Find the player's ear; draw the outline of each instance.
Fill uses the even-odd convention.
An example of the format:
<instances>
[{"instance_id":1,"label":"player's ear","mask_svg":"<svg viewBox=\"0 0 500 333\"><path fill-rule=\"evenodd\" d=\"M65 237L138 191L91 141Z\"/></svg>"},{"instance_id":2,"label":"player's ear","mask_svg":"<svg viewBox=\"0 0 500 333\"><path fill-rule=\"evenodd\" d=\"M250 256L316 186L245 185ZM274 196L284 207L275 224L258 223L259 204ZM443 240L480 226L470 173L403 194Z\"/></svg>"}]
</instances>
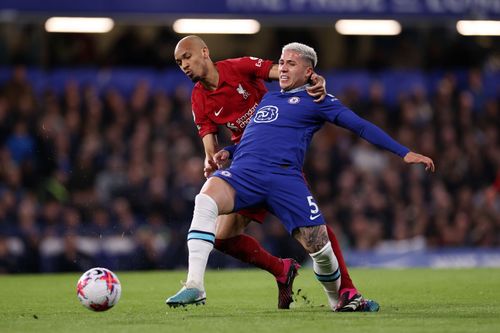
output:
<instances>
[{"instance_id":1,"label":"player's ear","mask_svg":"<svg viewBox=\"0 0 500 333\"><path fill-rule=\"evenodd\" d=\"M310 81L311 77L314 73L314 71L312 67L307 67L306 72L306 76L308 80L308 82Z\"/></svg>"},{"instance_id":2,"label":"player's ear","mask_svg":"<svg viewBox=\"0 0 500 333\"><path fill-rule=\"evenodd\" d=\"M202 48L202 56L205 58L209 58L209 51L208 46L207 48L206 46Z\"/></svg>"}]
</instances>

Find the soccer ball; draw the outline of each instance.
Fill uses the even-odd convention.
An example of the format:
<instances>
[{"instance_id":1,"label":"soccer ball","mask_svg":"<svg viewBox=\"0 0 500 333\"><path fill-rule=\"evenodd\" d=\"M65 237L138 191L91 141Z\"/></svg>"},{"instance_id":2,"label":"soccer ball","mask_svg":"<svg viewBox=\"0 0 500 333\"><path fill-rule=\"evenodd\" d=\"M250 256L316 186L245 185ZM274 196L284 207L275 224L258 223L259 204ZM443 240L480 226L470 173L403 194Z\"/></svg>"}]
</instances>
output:
<instances>
[{"instance_id":1,"label":"soccer ball","mask_svg":"<svg viewBox=\"0 0 500 333\"><path fill-rule=\"evenodd\" d=\"M83 274L78 281L76 289L78 299L82 305L91 310L96 311L105 311L113 307L119 301L121 294L121 285L116 275L111 271L105 268L92 268Z\"/></svg>"}]
</instances>

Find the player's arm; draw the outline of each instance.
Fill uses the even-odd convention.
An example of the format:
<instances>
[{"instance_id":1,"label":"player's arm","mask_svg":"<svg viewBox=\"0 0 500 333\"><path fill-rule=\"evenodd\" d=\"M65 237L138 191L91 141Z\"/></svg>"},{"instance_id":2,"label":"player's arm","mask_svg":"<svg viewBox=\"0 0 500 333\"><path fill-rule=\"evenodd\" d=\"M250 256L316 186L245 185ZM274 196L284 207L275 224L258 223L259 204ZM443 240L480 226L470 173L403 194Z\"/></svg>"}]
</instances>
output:
<instances>
[{"instance_id":1,"label":"player's arm","mask_svg":"<svg viewBox=\"0 0 500 333\"><path fill-rule=\"evenodd\" d=\"M213 156L218 150L217 131L218 129L216 124L208 118L204 111L205 107L204 101L195 88L192 95L191 99L193 119L198 131L198 134L202 140L205 152L204 171L205 177L210 171L212 166L210 161L213 161Z\"/></svg>"},{"instance_id":2,"label":"player's arm","mask_svg":"<svg viewBox=\"0 0 500 333\"><path fill-rule=\"evenodd\" d=\"M310 79L311 86L307 88L308 94L313 97L315 102L320 102L324 100L327 94L326 89L326 80L320 75L316 73L313 73ZM271 68L269 72L269 80L278 80L279 76L278 65L274 64Z\"/></svg>"},{"instance_id":3,"label":"player's arm","mask_svg":"<svg viewBox=\"0 0 500 333\"><path fill-rule=\"evenodd\" d=\"M228 161L233 158L235 152L238 145L236 144L233 145L225 147L217 152L213 157L213 161L217 170L223 168ZM214 169L212 172L215 171Z\"/></svg>"},{"instance_id":4,"label":"player's arm","mask_svg":"<svg viewBox=\"0 0 500 333\"><path fill-rule=\"evenodd\" d=\"M220 156L214 156L214 160L218 163L220 162L224 162L233 158L235 152L238 146L238 144L232 144L234 145L227 146L220 150L221 151L217 154L215 154Z\"/></svg>"},{"instance_id":5,"label":"player's arm","mask_svg":"<svg viewBox=\"0 0 500 333\"><path fill-rule=\"evenodd\" d=\"M412 152L406 147L402 145L391 137L384 131L372 123L360 117L345 106L335 119L335 123L342 127L350 130L369 142L379 147L390 151L402 157L406 163L413 164L425 164L425 169L434 172L435 168L434 163L429 157Z\"/></svg>"},{"instance_id":6,"label":"player's arm","mask_svg":"<svg viewBox=\"0 0 500 333\"><path fill-rule=\"evenodd\" d=\"M275 81L279 80L279 75L278 64L273 64L271 68L270 67L269 76L268 74L269 80L271 80Z\"/></svg>"},{"instance_id":7,"label":"player's arm","mask_svg":"<svg viewBox=\"0 0 500 333\"><path fill-rule=\"evenodd\" d=\"M213 172L219 169L223 168L228 161L232 158L237 147L237 144L225 147L214 154L213 154L211 158L206 158L206 162L204 170L204 174L207 179Z\"/></svg>"},{"instance_id":8,"label":"player's arm","mask_svg":"<svg viewBox=\"0 0 500 333\"><path fill-rule=\"evenodd\" d=\"M234 152L236 149L237 145L231 145L233 146L225 147L218 152L214 155L213 159L219 169L224 167L225 164L231 159L232 159Z\"/></svg>"},{"instance_id":9,"label":"player's arm","mask_svg":"<svg viewBox=\"0 0 500 333\"><path fill-rule=\"evenodd\" d=\"M218 144L217 137L215 133L207 133L202 139L203 144L205 153L204 168L204 175L207 179L215 170L219 169L217 165L214 161L214 156L218 150Z\"/></svg>"}]
</instances>

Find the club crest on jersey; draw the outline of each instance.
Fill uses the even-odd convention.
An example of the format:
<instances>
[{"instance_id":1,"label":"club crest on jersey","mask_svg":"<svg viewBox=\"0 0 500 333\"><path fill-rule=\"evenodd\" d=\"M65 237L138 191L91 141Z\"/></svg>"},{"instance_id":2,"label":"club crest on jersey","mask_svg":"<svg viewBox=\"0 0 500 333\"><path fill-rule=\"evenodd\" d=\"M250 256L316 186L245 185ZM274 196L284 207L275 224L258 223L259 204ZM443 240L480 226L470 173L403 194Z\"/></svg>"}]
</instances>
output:
<instances>
[{"instance_id":1,"label":"club crest on jersey","mask_svg":"<svg viewBox=\"0 0 500 333\"><path fill-rule=\"evenodd\" d=\"M261 108L255 113L254 122L257 123L267 123L275 121L278 117L278 107L272 105L268 105Z\"/></svg>"},{"instance_id":2,"label":"club crest on jersey","mask_svg":"<svg viewBox=\"0 0 500 333\"><path fill-rule=\"evenodd\" d=\"M246 100L249 96L250 94L245 90L241 84L241 82L236 89L239 94L243 96L242 97Z\"/></svg>"},{"instance_id":3,"label":"club crest on jersey","mask_svg":"<svg viewBox=\"0 0 500 333\"><path fill-rule=\"evenodd\" d=\"M300 102L300 98L296 96L292 96L294 97L290 97L288 100L288 103L291 104L298 104Z\"/></svg>"}]
</instances>

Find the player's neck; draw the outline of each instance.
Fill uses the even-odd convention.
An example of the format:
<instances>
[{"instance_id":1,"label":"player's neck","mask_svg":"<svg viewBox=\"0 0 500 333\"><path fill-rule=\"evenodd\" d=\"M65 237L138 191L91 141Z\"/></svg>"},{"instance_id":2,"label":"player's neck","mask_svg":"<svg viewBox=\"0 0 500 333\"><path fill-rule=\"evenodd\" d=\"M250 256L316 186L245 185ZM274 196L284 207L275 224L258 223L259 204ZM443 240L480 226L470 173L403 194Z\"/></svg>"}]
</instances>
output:
<instances>
[{"instance_id":1,"label":"player's neck","mask_svg":"<svg viewBox=\"0 0 500 333\"><path fill-rule=\"evenodd\" d=\"M281 92L288 93L295 93L297 92L306 90L306 88L310 86L308 83L306 83L303 85L296 86L292 88L292 87L285 89L287 90L283 89L282 88Z\"/></svg>"},{"instance_id":2,"label":"player's neck","mask_svg":"<svg viewBox=\"0 0 500 333\"><path fill-rule=\"evenodd\" d=\"M219 74L217 69L214 64L211 64L208 71L207 75L204 79L200 80L200 82L205 89L212 91L216 90L218 86L219 82Z\"/></svg>"}]
</instances>

